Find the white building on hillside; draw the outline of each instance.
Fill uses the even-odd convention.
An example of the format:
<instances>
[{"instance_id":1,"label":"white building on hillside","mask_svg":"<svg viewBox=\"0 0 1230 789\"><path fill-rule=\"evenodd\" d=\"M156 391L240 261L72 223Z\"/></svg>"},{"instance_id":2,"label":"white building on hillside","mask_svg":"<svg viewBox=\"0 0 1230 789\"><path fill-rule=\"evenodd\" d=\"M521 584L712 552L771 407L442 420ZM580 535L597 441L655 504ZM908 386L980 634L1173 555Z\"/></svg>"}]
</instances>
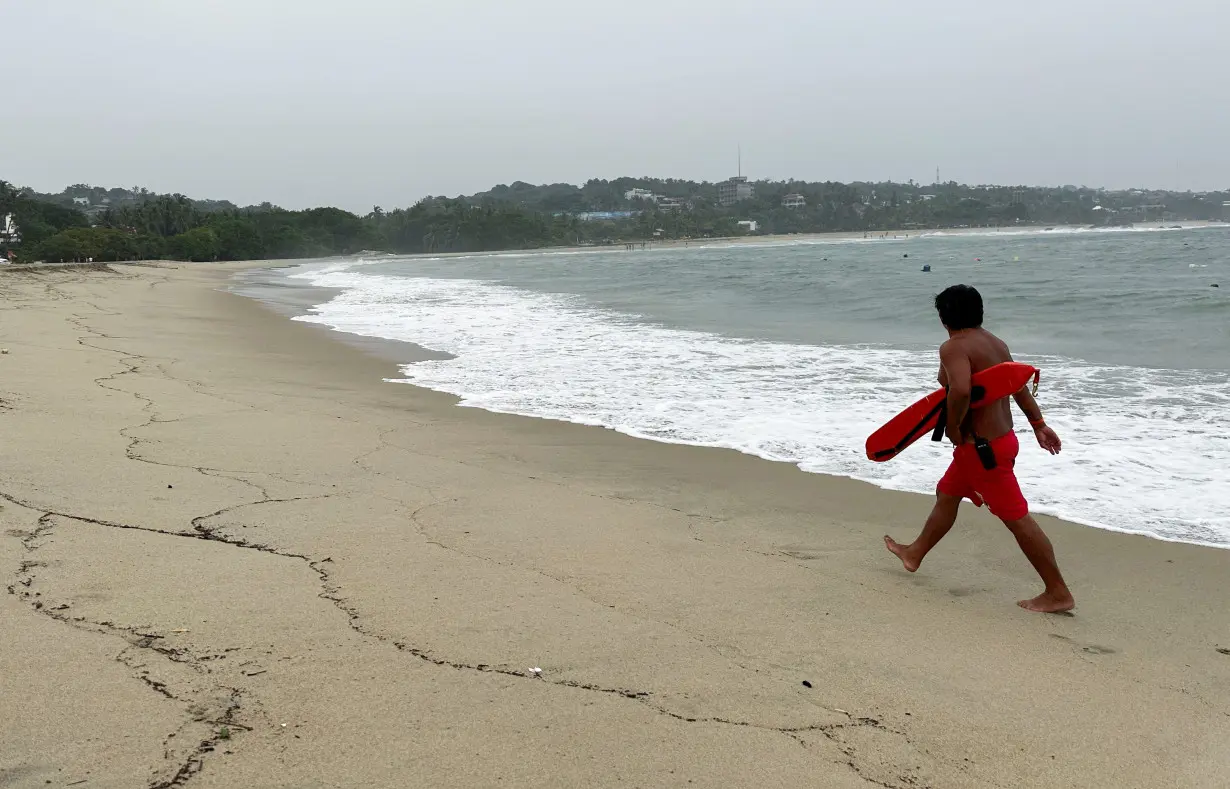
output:
<instances>
[{"instance_id":1,"label":"white building on hillside","mask_svg":"<svg viewBox=\"0 0 1230 789\"><path fill-rule=\"evenodd\" d=\"M13 215L10 213L3 216L3 220L0 224L0 242L15 244L20 242L20 234L17 227Z\"/></svg>"},{"instance_id":2,"label":"white building on hillside","mask_svg":"<svg viewBox=\"0 0 1230 789\"><path fill-rule=\"evenodd\" d=\"M649 190L638 188L634 188L624 193L625 200L632 201L637 200L657 202L659 197Z\"/></svg>"},{"instance_id":3,"label":"white building on hillside","mask_svg":"<svg viewBox=\"0 0 1230 789\"><path fill-rule=\"evenodd\" d=\"M757 232L758 228L758 222L754 220L742 220L737 223L738 227L746 232L753 233Z\"/></svg>"},{"instance_id":4,"label":"white building on hillside","mask_svg":"<svg viewBox=\"0 0 1230 789\"><path fill-rule=\"evenodd\" d=\"M793 193L785 196L781 202L782 207L792 209L798 209L805 208L807 204L805 197L801 194Z\"/></svg>"},{"instance_id":5,"label":"white building on hillside","mask_svg":"<svg viewBox=\"0 0 1230 789\"><path fill-rule=\"evenodd\" d=\"M754 196L754 186L748 182L748 177L738 176L717 184L719 204L723 206L729 206L742 201L750 199Z\"/></svg>"},{"instance_id":6,"label":"white building on hillside","mask_svg":"<svg viewBox=\"0 0 1230 789\"><path fill-rule=\"evenodd\" d=\"M10 213L0 217L0 246L6 247L19 244L21 240L20 234L14 219L13 215ZM8 264L11 260L12 253L5 254L0 251L0 264Z\"/></svg>"}]
</instances>

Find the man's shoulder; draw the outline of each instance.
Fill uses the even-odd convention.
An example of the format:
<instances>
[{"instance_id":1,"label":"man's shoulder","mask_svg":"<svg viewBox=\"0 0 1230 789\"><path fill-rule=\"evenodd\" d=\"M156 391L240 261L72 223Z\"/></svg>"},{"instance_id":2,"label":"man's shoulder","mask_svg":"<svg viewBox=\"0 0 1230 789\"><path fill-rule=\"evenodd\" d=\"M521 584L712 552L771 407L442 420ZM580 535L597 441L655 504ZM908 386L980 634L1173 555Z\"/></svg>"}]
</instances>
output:
<instances>
[{"instance_id":1,"label":"man's shoulder","mask_svg":"<svg viewBox=\"0 0 1230 789\"><path fill-rule=\"evenodd\" d=\"M960 334L951 337L941 345L941 351L945 348L952 350L962 350L976 354L983 349L987 348L988 344L1007 350L1008 346L1004 340L983 327L980 331L967 334Z\"/></svg>"},{"instance_id":2,"label":"man's shoulder","mask_svg":"<svg viewBox=\"0 0 1230 789\"><path fill-rule=\"evenodd\" d=\"M940 345L941 351L947 349L951 351L968 349L974 345L974 339L971 335L963 334L959 334L951 336Z\"/></svg>"},{"instance_id":3,"label":"man's shoulder","mask_svg":"<svg viewBox=\"0 0 1230 789\"><path fill-rule=\"evenodd\" d=\"M997 346L1005 353L1010 353L1008 344L1001 338L997 335L984 329L984 331L987 337L993 344Z\"/></svg>"},{"instance_id":4,"label":"man's shoulder","mask_svg":"<svg viewBox=\"0 0 1230 789\"><path fill-rule=\"evenodd\" d=\"M940 345L939 352L941 359L950 358L957 356L968 356L968 352L965 343L958 337L951 337Z\"/></svg>"}]
</instances>

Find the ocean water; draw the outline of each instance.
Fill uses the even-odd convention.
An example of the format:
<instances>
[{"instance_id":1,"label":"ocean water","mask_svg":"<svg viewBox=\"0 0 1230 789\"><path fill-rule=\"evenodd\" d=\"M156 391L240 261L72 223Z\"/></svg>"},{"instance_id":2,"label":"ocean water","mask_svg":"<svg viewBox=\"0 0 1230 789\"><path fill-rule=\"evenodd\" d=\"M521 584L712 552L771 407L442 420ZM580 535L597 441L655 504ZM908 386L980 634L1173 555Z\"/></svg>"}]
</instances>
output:
<instances>
[{"instance_id":1,"label":"ocean water","mask_svg":"<svg viewBox=\"0 0 1230 789\"><path fill-rule=\"evenodd\" d=\"M1230 227L1180 230L991 232L960 235L938 233L896 239L783 241L627 251L535 252L428 258L381 257L310 264L288 271L293 279L342 291L299 319L360 335L410 341L454 356L405 366L403 382L456 394L464 406L600 426L653 440L730 448L816 472L854 477L891 489L931 492L952 451L924 439L887 464L865 460L865 436L909 403L936 387L937 347L946 337L931 306L935 292L960 281L980 288L986 302L987 326L1009 342L1017 358L1042 368L1039 403L1064 442L1064 453L1052 458L1025 435L1018 473L1033 509L1093 526L1230 548Z\"/></svg>"}]
</instances>

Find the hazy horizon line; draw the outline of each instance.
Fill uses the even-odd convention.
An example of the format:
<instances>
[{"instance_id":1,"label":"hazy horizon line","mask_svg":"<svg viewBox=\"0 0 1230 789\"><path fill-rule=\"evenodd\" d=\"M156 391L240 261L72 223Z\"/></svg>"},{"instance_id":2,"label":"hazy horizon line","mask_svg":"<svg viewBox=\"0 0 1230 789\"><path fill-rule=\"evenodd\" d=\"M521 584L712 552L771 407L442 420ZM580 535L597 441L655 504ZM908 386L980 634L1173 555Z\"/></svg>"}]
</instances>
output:
<instances>
[{"instance_id":1,"label":"hazy horizon line","mask_svg":"<svg viewBox=\"0 0 1230 789\"><path fill-rule=\"evenodd\" d=\"M913 188L956 186L969 189L1070 189L1114 193L1139 191L1178 194L1230 194L1230 185L1223 189L1177 189L1145 186L1115 187L1068 184L1045 184L971 183L952 180L932 183L913 182ZM238 202L230 197L196 197L182 191L159 191L143 186L106 186L81 182L67 184L58 191L49 191L33 186L8 182L17 189L32 189L36 194L49 195L63 194L72 187L79 186L108 190L119 189L130 191L145 189L152 195L181 195L197 202L227 202L241 208L257 207L266 203L285 210L310 210L314 208L340 208L351 213L357 212L338 203L327 205L305 205L293 209L272 200L254 202ZM701 186L718 184L724 181L697 180L688 178L641 175L610 178L594 177L580 183L569 181L553 181L533 182L520 179L497 183L477 192L455 194L426 194L403 205L408 208L427 199L464 199L473 197L499 187L522 183L535 187L565 185L580 189L590 180L610 182L625 179L635 181L677 181L693 183ZM880 180L854 180L850 181L822 180L810 181L798 179L753 178L746 176L749 183L804 184L880 185L911 186L911 181ZM396 205L393 210L404 206Z\"/></svg>"}]
</instances>

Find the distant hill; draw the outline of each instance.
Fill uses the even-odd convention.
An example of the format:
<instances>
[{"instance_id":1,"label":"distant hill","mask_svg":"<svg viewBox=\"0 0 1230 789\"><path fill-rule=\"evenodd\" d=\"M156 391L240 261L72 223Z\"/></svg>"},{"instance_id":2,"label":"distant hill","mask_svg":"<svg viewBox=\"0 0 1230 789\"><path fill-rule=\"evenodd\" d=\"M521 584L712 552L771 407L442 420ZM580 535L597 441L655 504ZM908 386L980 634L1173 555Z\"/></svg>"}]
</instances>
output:
<instances>
[{"instance_id":1,"label":"distant hill","mask_svg":"<svg viewBox=\"0 0 1230 789\"><path fill-rule=\"evenodd\" d=\"M1176 220L1223 220L1222 202L1230 198L1230 191L1197 193L1138 189L1114 191L1074 186L1048 187L902 183L767 181L749 181L750 196L728 205L720 204L720 184L644 177L589 181L579 186L568 184L533 185L520 181L461 198L475 204L490 201L508 202L539 211L602 212L629 210L651 210L656 206L681 202L684 209L756 220L768 232L821 232L831 230L878 230L967 226L999 226L1024 223L1093 225Z\"/></svg>"},{"instance_id":2,"label":"distant hill","mask_svg":"<svg viewBox=\"0 0 1230 789\"><path fill-rule=\"evenodd\" d=\"M108 209L135 205L160 197L171 196L156 194L142 187L123 188L119 187L110 188L80 184L76 184L67 187L59 193L39 193L31 191L30 195L33 199L67 208L79 210L89 216L94 216ZM204 200L196 199L191 202L201 211L233 210L238 207L226 200Z\"/></svg>"},{"instance_id":3,"label":"distant hill","mask_svg":"<svg viewBox=\"0 0 1230 789\"><path fill-rule=\"evenodd\" d=\"M0 252L31 260L121 260L165 257L200 261L307 257L346 254L368 249L400 253L477 251L764 233L876 232L962 227L1008 227L1029 224L1124 226L1132 224L1221 219L1230 191L1201 193L1137 189L1114 191L1073 186L1049 187L857 182L747 181L740 179L718 183L627 176L611 180L593 179L581 185L516 182L458 198L428 197L408 208L386 211L377 207L363 217L333 207L290 212L268 203L240 208L227 200L199 200L176 194L155 194L143 188L106 188L77 183L56 194L42 194L0 181L0 220L9 217L16 230L0 233Z\"/></svg>"}]
</instances>

